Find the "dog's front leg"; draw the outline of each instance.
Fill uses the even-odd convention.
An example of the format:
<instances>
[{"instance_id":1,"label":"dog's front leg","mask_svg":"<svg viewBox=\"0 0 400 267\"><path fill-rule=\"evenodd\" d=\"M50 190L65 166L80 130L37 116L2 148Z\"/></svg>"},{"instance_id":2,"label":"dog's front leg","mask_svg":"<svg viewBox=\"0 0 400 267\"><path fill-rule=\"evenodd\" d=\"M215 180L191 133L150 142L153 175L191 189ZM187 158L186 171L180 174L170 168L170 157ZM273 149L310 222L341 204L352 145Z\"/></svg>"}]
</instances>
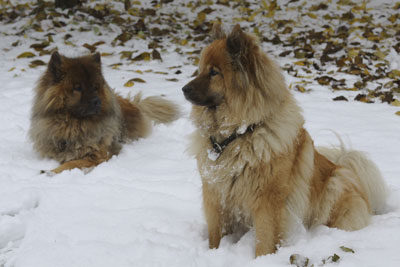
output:
<instances>
[{"instance_id":1,"label":"dog's front leg","mask_svg":"<svg viewBox=\"0 0 400 267\"><path fill-rule=\"evenodd\" d=\"M276 252L276 245L278 234L278 223L276 220L276 211L273 210L272 207L264 206L258 208L253 215L253 222L255 230L255 236L256 248L255 253L256 257Z\"/></svg>"},{"instance_id":2,"label":"dog's front leg","mask_svg":"<svg viewBox=\"0 0 400 267\"><path fill-rule=\"evenodd\" d=\"M58 167L50 171L52 173L57 174L62 172L65 170L70 170L76 168L82 169L85 168L89 168L94 167L104 161L106 159L102 160L82 159L78 159L80 160L74 160L66 162L62 164Z\"/></svg>"},{"instance_id":3,"label":"dog's front leg","mask_svg":"<svg viewBox=\"0 0 400 267\"><path fill-rule=\"evenodd\" d=\"M81 159L78 159L65 162L56 168L50 171L40 171L43 173L53 174L57 174L62 172L65 170L70 170L76 168L82 169L87 168L91 168L96 166L103 162L107 161L110 157L110 154L106 152L102 151L95 153Z\"/></svg>"},{"instance_id":4,"label":"dog's front leg","mask_svg":"<svg viewBox=\"0 0 400 267\"><path fill-rule=\"evenodd\" d=\"M211 249L219 247L220 241L222 237L222 216L221 211L220 197L216 193L211 191L207 182L203 182L203 202L206 221L207 221L209 238L209 248Z\"/></svg>"}]
</instances>

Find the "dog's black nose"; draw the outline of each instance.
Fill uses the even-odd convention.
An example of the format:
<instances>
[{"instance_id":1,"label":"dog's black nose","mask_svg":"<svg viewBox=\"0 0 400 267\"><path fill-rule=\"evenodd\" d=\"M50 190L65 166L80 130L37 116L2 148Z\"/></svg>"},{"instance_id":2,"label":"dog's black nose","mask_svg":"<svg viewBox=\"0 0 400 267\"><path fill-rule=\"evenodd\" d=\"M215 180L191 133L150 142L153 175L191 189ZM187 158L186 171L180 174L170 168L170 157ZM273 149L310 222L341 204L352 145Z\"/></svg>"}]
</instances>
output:
<instances>
[{"instance_id":1,"label":"dog's black nose","mask_svg":"<svg viewBox=\"0 0 400 267\"><path fill-rule=\"evenodd\" d=\"M192 89L192 87L188 84L186 85L182 88L183 93L189 93Z\"/></svg>"},{"instance_id":2,"label":"dog's black nose","mask_svg":"<svg viewBox=\"0 0 400 267\"><path fill-rule=\"evenodd\" d=\"M91 102L92 106L97 108L101 106L101 99L97 97L93 98Z\"/></svg>"}]
</instances>

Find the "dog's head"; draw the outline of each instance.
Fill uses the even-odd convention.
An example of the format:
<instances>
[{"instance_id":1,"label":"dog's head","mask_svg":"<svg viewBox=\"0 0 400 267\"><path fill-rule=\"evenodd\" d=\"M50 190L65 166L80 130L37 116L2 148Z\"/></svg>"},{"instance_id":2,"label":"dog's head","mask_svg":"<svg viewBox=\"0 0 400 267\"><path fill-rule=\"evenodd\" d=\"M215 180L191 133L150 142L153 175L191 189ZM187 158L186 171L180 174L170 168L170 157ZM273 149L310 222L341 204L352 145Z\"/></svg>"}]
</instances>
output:
<instances>
[{"instance_id":1,"label":"dog's head","mask_svg":"<svg viewBox=\"0 0 400 267\"><path fill-rule=\"evenodd\" d=\"M244 69L250 67L244 65L248 61L247 56L247 50L253 45L249 42L249 38L241 29L237 24L228 36L223 32L219 24L214 24L212 31L212 38L214 41L202 51L198 72L198 76L187 84L182 88L185 98L195 105L211 107L215 107L221 104L226 99L227 90L232 89L246 89L244 88L230 88L233 87L245 87L248 80L246 73L251 70ZM238 75L237 78L233 76Z\"/></svg>"},{"instance_id":2,"label":"dog's head","mask_svg":"<svg viewBox=\"0 0 400 267\"><path fill-rule=\"evenodd\" d=\"M106 90L106 84L101 71L101 59L99 53L75 58L71 58L60 55L58 52L54 52L48 64L47 69L40 81L38 87L39 99L38 100L44 108L46 112L66 112L74 117L83 118L95 117L105 111L107 107L108 98Z\"/></svg>"},{"instance_id":3,"label":"dog's head","mask_svg":"<svg viewBox=\"0 0 400 267\"><path fill-rule=\"evenodd\" d=\"M287 91L284 81L279 68L263 52L256 37L250 34L244 33L238 24L236 25L231 32L227 35L223 32L220 25L214 24L212 32L213 42L204 49L201 55L198 72L198 76L191 81L182 88L185 98L195 105L212 108L217 107L224 103L235 116L242 113L267 113L265 106L280 102Z\"/></svg>"}]
</instances>

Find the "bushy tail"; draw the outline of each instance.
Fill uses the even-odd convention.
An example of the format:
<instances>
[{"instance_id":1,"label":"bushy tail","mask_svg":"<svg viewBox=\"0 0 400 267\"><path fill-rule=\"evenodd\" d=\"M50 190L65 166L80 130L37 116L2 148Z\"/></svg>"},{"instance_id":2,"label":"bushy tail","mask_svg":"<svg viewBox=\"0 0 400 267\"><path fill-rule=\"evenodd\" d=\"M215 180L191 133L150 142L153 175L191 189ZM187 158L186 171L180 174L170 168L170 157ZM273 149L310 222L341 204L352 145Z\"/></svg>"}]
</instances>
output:
<instances>
[{"instance_id":1,"label":"bushy tail","mask_svg":"<svg viewBox=\"0 0 400 267\"><path fill-rule=\"evenodd\" d=\"M372 161L367 158L365 154L359 151L351 150L346 150L342 141L339 136L339 139L341 144L340 148L317 147L317 151L336 164L352 170L359 178L362 187L366 193L372 211L376 214L380 214L384 212L388 191L385 183L378 168Z\"/></svg>"},{"instance_id":2,"label":"bushy tail","mask_svg":"<svg viewBox=\"0 0 400 267\"><path fill-rule=\"evenodd\" d=\"M177 105L159 96L152 96L142 99L141 93L137 93L133 98L132 103L138 106L141 112L148 118L156 123L167 123L171 122L175 120L179 117L180 113L179 109Z\"/></svg>"}]
</instances>

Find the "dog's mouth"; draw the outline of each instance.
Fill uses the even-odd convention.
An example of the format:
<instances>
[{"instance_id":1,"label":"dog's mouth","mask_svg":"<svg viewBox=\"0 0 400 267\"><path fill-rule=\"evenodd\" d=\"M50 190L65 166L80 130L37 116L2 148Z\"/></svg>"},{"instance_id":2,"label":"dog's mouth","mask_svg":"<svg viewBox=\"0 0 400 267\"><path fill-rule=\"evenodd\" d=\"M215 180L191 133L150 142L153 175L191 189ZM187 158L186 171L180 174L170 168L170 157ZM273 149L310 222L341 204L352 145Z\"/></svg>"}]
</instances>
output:
<instances>
[{"instance_id":1,"label":"dog's mouth","mask_svg":"<svg viewBox=\"0 0 400 267\"><path fill-rule=\"evenodd\" d=\"M87 109L83 107L76 109L73 113L75 117L80 118L85 118L87 117L99 115L101 112L101 107L95 107Z\"/></svg>"},{"instance_id":2,"label":"dog's mouth","mask_svg":"<svg viewBox=\"0 0 400 267\"><path fill-rule=\"evenodd\" d=\"M200 94L193 90L187 91L189 90L183 90L184 95L186 99L194 105L200 106L204 106L210 108L214 108L221 104L223 97L219 94Z\"/></svg>"},{"instance_id":3,"label":"dog's mouth","mask_svg":"<svg viewBox=\"0 0 400 267\"><path fill-rule=\"evenodd\" d=\"M189 96L185 94L185 98L194 105L210 107L208 108L214 108L220 104L220 101L217 101L217 99L215 97L211 96L205 98L195 97L191 95Z\"/></svg>"}]
</instances>

